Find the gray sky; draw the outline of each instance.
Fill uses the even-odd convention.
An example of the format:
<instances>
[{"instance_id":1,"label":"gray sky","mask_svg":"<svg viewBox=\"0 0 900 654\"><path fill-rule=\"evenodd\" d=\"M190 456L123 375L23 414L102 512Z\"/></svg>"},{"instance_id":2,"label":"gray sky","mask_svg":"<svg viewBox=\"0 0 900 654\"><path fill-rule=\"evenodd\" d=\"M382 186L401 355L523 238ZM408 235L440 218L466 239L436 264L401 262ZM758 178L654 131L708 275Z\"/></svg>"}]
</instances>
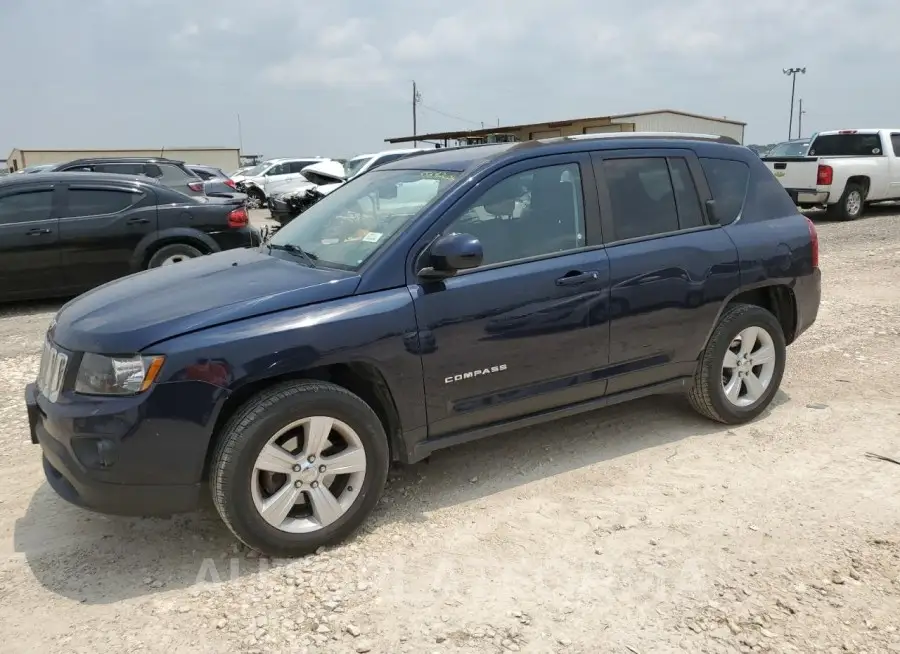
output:
<instances>
[{"instance_id":1,"label":"gray sky","mask_svg":"<svg viewBox=\"0 0 900 654\"><path fill-rule=\"evenodd\" d=\"M804 133L839 127L899 127L900 88L892 71L900 53L895 27L900 26L900 5L884 0L677 0L553 0L328 0L0 0L0 39L6 54L0 68L0 158L14 147L133 147L238 145L237 113L242 117L244 151L270 156L303 155L345 156L386 147L383 138L411 134L411 80L417 80L422 97L419 132L513 123L534 122L666 108L747 121L747 143L766 143L786 138L791 85L781 68L806 65L808 74L798 77L798 97L805 99Z\"/></svg>"}]
</instances>

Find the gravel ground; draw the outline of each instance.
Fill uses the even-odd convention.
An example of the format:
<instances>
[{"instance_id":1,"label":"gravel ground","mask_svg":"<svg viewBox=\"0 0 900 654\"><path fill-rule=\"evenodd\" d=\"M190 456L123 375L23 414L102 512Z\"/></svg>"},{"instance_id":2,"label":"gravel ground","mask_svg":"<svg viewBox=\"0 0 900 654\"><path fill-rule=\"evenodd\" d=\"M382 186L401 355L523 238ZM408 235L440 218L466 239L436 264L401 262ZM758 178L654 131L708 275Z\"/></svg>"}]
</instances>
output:
<instances>
[{"instance_id":1,"label":"gravel ground","mask_svg":"<svg viewBox=\"0 0 900 654\"><path fill-rule=\"evenodd\" d=\"M440 452L430 462L395 471L376 515L353 541L304 559L282 562L256 558L237 547L211 510L164 520L108 518L76 509L57 499L42 480L38 451L28 440L21 389L36 373L41 334L57 305L42 303L0 308L0 476L0 624L3 652L310 652L502 653L512 652L900 652L900 466L866 457L868 451L900 459L900 397L896 382L900 328L900 217L891 209L850 224L819 221L825 294L818 322L790 351L785 382L772 410L753 424L731 429L696 418L677 397L642 401Z\"/></svg>"}]
</instances>

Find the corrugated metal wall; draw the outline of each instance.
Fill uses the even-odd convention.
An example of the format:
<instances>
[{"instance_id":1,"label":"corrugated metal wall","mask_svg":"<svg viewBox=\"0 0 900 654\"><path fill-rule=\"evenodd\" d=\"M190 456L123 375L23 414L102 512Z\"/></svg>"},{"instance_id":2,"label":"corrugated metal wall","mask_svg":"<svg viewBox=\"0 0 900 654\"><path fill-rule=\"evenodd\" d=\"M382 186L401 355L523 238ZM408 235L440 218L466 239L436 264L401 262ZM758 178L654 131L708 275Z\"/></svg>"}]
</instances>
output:
<instances>
[{"instance_id":1,"label":"corrugated metal wall","mask_svg":"<svg viewBox=\"0 0 900 654\"><path fill-rule=\"evenodd\" d=\"M626 116L614 119L613 123L634 123L634 131L677 132L711 134L730 137L743 144L744 125L710 119L676 114L666 113Z\"/></svg>"}]
</instances>

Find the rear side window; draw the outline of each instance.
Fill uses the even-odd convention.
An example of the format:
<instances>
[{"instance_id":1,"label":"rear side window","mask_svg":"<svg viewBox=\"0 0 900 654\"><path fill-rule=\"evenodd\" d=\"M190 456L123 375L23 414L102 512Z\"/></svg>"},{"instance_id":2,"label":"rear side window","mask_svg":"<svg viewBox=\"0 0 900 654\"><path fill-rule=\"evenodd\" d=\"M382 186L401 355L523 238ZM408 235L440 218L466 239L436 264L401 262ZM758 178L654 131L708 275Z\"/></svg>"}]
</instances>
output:
<instances>
[{"instance_id":1,"label":"rear side window","mask_svg":"<svg viewBox=\"0 0 900 654\"><path fill-rule=\"evenodd\" d=\"M611 240L624 240L671 233L698 227L705 224L695 183L686 160L680 157L661 157L609 159L603 161L602 166L611 201L614 225L614 234Z\"/></svg>"},{"instance_id":2,"label":"rear side window","mask_svg":"<svg viewBox=\"0 0 900 654\"><path fill-rule=\"evenodd\" d=\"M295 173L299 173L306 167L320 162L317 160L302 160L300 161L293 161L286 164L287 168L287 172L294 174Z\"/></svg>"},{"instance_id":3,"label":"rear side window","mask_svg":"<svg viewBox=\"0 0 900 654\"><path fill-rule=\"evenodd\" d=\"M74 217L117 213L131 206L141 199L142 194L110 189L83 189L73 188L68 191L66 208L61 217Z\"/></svg>"},{"instance_id":4,"label":"rear side window","mask_svg":"<svg viewBox=\"0 0 900 654\"><path fill-rule=\"evenodd\" d=\"M895 156L900 156L900 133L891 133L891 139L892 149Z\"/></svg>"},{"instance_id":5,"label":"rear side window","mask_svg":"<svg viewBox=\"0 0 900 654\"><path fill-rule=\"evenodd\" d=\"M159 169L163 172L160 181L164 184L182 183L188 180L196 179L196 175L188 172L175 164L159 164Z\"/></svg>"},{"instance_id":6,"label":"rear side window","mask_svg":"<svg viewBox=\"0 0 900 654\"><path fill-rule=\"evenodd\" d=\"M214 174L208 171L201 169L190 169L203 180L209 180L214 178L215 176Z\"/></svg>"},{"instance_id":7,"label":"rear side window","mask_svg":"<svg viewBox=\"0 0 900 654\"><path fill-rule=\"evenodd\" d=\"M52 206L53 191L48 189L22 191L0 197L0 225L18 223L31 222L49 219Z\"/></svg>"},{"instance_id":8,"label":"rear side window","mask_svg":"<svg viewBox=\"0 0 900 654\"><path fill-rule=\"evenodd\" d=\"M739 216L743 207L746 195L750 172L749 167L743 162L731 160L708 158L700 158L700 162L709 185L716 206L715 210L721 224L730 224Z\"/></svg>"}]
</instances>

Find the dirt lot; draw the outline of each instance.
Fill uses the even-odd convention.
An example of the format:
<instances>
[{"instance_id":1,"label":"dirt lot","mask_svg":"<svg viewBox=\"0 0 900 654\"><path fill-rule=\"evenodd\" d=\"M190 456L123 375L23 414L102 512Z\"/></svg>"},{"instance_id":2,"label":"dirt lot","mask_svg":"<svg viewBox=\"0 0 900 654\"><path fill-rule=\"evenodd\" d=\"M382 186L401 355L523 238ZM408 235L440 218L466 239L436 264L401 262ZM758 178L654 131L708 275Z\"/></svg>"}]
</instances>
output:
<instances>
[{"instance_id":1,"label":"dirt lot","mask_svg":"<svg viewBox=\"0 0 900 654\"><path fill-rule=\"evenodd\" d=\"M45 304L0 308L0 549L0 652L441 652L810 652L900 652L900 465L866 458L867 451L900 458L900 348L900 216L883 210L853 224L819 222L825 295L818 323L791 348L783 390L771 412L753 424L729 430L697 418L676 398L643 401L439 453L430 462L396 472L376 516L353 542L295 562L258 560L239 550L211 511L164 520L117 519L90 514L57 500L42 479L38 451L28 440L21 389L36 373L39 342L55 306Z\"/></svg>"}]
</instances>

